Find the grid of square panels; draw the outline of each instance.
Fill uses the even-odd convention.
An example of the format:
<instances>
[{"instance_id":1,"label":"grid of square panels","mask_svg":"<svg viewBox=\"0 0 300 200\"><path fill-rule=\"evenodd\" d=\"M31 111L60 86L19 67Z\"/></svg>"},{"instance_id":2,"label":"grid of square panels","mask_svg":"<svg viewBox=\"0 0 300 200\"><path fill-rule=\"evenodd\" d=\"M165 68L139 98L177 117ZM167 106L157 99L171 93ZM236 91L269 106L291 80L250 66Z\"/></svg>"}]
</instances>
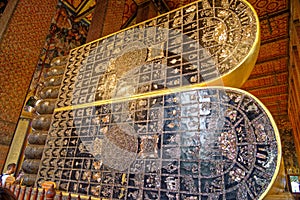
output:
<instances>
[{"instance_id":1,"label":"grid of square panels","mask_svg":"<svg viewBox=\"0 0 300 200\"><path fill-rule=\"evenodd\" d=\"M181 198L203 199L215 197L226 199L230 197L239 198L254 199L266 190L274 175L278 166L278 140L271 121L261 106L251 97L232 89L222 88L203 88L122 102L55 112L51 130L48 138L39 172L38 184L45 180L55 181L60 190L110 199L135 199L139 198L162 199L175 195Z\"/></svg>"},{"instance_id":2,"label":"grid of square panels","mask_svg":"<svg viewBox=\"0 0 300 200\"><path fill-rule=\"evenodd\" d=\"M252 48L257 36L256 31L255 15L243 0L230 4L225 1L207 1L207 3L197 2L167 14L104 38L72 51L69 66L70 71L66 71L66 75L77 75L75 84L64 88L73 93L71 102L67 102L68 105L81 104L114 97L114 89L118 83L114 83L116 79L120 82L125 79L131 79L129 85L139 85L135 92L141 92L138 88L143 87L142 92L159 88L170 88L202 83L216 79L229 72L241 63ZM62 103L57 106L68 106Z\"/></svg>"},{"instance_id":3,"label":"grid of square panels","mask_svg":"<svg viewBox=\"0 0 300 200\"><path fill-rule=\"evenodd\" d=\"M247 95L224 88L197 89L191 90L186 87L219 77L228 72L244 59L248 54L256 37L256 26L253 13L242 0L230 4L226 1L202 1L194 3L175 11L78 48L71 51L48 137L38 176L37 185L46 180L55 181L59 190L89 195L106 199L226 199L230 198L247 199L254 199L264 193L272 180L277 168L277 139L270 120L259 103ZM148 94L134 99L130 96ZM268 135L264 133L267 129Z\"/></svg>"}]
</instances>

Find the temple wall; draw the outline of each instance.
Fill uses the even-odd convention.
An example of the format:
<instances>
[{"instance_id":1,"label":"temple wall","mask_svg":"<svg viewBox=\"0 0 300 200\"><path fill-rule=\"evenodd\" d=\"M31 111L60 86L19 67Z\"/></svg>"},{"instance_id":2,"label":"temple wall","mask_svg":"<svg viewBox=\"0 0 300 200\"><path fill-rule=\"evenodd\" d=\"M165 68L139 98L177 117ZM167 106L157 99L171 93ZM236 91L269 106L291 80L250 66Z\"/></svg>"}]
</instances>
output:
<instances>
[{"instance_id":1,"label":"temple wall","mask_svg":"<svg viewBox=\"0 0 300 200\"><path fill-rule=\"evenodd\" d=\"M61 14L59 1L26 1L20 0L17 4L13 13L7 17L2 14L1 23L10 20L7 26L7 30L2 36L0 44L0 61L1 75L0 80L1 84L0 111L0 143L1 147L0 162L0 171L2 171L15 130L28 92L36 92L37 85L43 82L43 68L48 66L54 57L68 55L69 50L85 42L85 35L87 32L87 28L77 24L73 27L66 27L71 31L64 35L66 22L60 21L59 17ZM107 17L114 17L105 21L104 36L119 30L122 24L122 18L125 5L123 1L120 6L114 6L119 2L110 1L109 6L114 7L107 12ZM74 26L74 23L69 20L70 24ZM60 41L66 41L64 44ZM69 17L71 12L68 12Z\"/></svg>"},{"instance_id":2,"label":"temple wall","mask_svg":"<svg viewBox=\"0 0 300 200\"><path fill-rule=\"evenodd\" d=\"M14 133L30 81L36 66L41 49L45 42L45 38L48 32L50 23L54 13L57 0L20 0L17 5L10 21L0 43L0 86L1 90L0 101L0 167L1 172L12 137ZM1 18L1 20L10 20L5 18Z\"/></svg>"}]
</instances>

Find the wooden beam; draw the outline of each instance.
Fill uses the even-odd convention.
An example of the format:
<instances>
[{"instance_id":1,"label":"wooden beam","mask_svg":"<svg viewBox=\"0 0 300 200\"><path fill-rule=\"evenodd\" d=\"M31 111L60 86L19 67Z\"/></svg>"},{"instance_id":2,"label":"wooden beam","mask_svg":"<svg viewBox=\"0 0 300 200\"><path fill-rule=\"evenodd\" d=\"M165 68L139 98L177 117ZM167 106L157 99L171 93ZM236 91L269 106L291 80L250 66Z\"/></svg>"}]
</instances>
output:
<instances>
[{"instance_id":1,"label":"wooden beam","mask_svg":"<svg viewBox=\"0 0 300 200\"><path fill-rule=\"evenodd\" d=\"M108 1L110 0L99 0L96 5L94 12L94 15L90 26L89 29L86 42L88 42L87 43L102 37L103 30L104 28L105 18L108 6Z\"/></svg>"}]
</instances>

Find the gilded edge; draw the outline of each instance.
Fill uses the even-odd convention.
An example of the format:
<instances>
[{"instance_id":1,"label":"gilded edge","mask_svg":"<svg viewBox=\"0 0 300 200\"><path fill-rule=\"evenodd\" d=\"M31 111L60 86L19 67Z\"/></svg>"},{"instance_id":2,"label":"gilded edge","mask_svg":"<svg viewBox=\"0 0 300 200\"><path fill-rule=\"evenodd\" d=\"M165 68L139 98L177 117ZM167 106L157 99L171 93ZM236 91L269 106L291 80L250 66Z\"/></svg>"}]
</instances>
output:
<instances>
[{"instance_id":1,"label":"gilded edge","mask_svg":"<svg viewBox=\"0 0 300 200\"><path fill-rule=\"evenodd\" d=\"M239 0L245 3L251 10L254 14L256 23L256 35L255 40L251 48L251 49L246 57L242 60L238 66L233 69L235 69L241 65L241 63L244 63L247 58L251 55L253 55L258 54L254 57L257 58L259 51L256 50L259 49L260 45L260 40L261 36L260 25L259 17L258 17L257 13L254 8L248 1L244 0ZM256 62L256 58L255 60L254 64ZM230 73L229 71L228 73Z\"/></svg>"},{"instance_id":2,"label":"gilded edge","mask_svg":"<svg viewBox=\"0 0 300 200\"><path fill-rule=\"evenodd\" d=\"M200 83L203 86L223 86L223 85L231 87L235 87L239 88L244 84L250 75L254 67L259 53L260 43L260 27L259 18L256 11L253 7L248 1L244 0L239 0L247 5L253 13L255 20L256 25L255 40L252 45L248 53L241 62L237 65L233 67L227 72L221 76L217 78L210 80L206 82ZM201 2L201 1L196 1L181 7L173 10L169 12L147 20L137 24L118 31L95 40L81 46L75 48L71 50L70 54L77 49L83 48L86 46L104 39L116 34L123 32L134 27L137 27L150 21L163 16L167 15L172 12L183 9L185 7L187 7L196 3ZM240 72L244 74L244 76L239 76Z\"/></svg>"},{"instance_id":3,"label":"gilded edge","mask_svg":"<svg viewBox=\"0 0 300 200\"><path fill-rule=\"evenodd\" d=\"M227 87L223 87L226 89L229 89L235 91L241 92L249 96L255 100L263 109L271 122L273 129L274 127L275 138L276 136L278 154L277 155L277 163L276 168L270 183L269 184L266 190L262 194L259 199L259 200L263 200L263 199L267 194L276 180L277 177L280 169L280 167L282 156L282 149L279 131L274 119L272 115L265 105L256 97L250 93L246 91L240 89ZM213 88L215 87L210 87Z\"/></svg>"},{"instance_id":4,"label":"gilded edge","mask_svg":"<svg viewBox=\"0 0 300 200\"><path fill-rule=\"evenodd\" d=\"M262 200L267 194L271 188L275 181L279 172L280 165L282 157L282 149L279 131L275 122L270 112L267 108L260 100L250 93L246 91L239 89L230 87L211 86L206 88L223 88L226 90L237 91L239 92L247 95L254 99L263 109L271 122L272 126L274 129L274 131L277 143L277 152L278 150L277 159L277 163L276 168L270 183L269 184L266 190L262 194L258 200ZM83 104L75 106L71 106L55 109L55 112L65 110L75 109L90 106L102 105L107 103L111 103L128 100L132 100L136 99L149 97L166 94L175 93L173 92L187 91L197 89L205 89L205 88L194 85L191 86L175 88L167 90L163 90L156 93L151 92L151 94L147 93L132 96L129 98L122 98L106 100L87 104Z\"/></svg>"}]
</instances>

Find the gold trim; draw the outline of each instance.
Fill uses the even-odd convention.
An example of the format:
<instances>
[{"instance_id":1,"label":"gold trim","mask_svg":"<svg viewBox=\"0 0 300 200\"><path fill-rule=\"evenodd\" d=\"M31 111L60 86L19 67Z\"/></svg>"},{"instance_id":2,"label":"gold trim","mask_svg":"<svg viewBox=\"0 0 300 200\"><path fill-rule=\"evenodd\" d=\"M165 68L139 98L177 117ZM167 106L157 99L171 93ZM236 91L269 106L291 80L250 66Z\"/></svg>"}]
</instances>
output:
<instances>
[{"instance_id":1,"label":"gold trim","mask_svg":"<svg viewBox=\"0 0 300 200\"><path fill-rule=\"evenodd\" d=\"M123 97L113 98L105 100L96 101L91 103L87 103L69 106L58 108L55 109L54 112L71 110L76 109L88 107L93 106L98 106L106 104L123 102L126 101L130 101L145 98L154 97L156 96L169 94L178 92L187 91L195 89L199 89L202 88L203 90L203 86L207 86L206 85L205 83L198 83L200 84L196 84L178 87L171 88L165 89L149 92L137 94L132 95L128 97Z\"/></svg>"},{"instance_id":2,"label":"gold trim","mask_svg":"<svg viewBox=\"0 0 300 200\"><path fill-rule=\"evenodd\" d=\"M92 106L97 106L105 104L112 103L122 102L128 100L134 100L142 98L152 97L175 92L181 92L181 91L194 89L199 87L212 86L220 86L237 87L241 87L248 78L255 65L258 56L260 45L260 28L258 15L250 3L244 0L239 0L245 3L251 10L254 14L256 21L256 37L254 43L251 48L248 54L238 65L228 72L220 77L209 81L197 84L185 86L178 87L170 89L164 89L162 90L133 95L130 97L124 97L98 101L91 103L87 103L78 105L68 106L54 109L55 112L75 109L87 107ZM121 30L98 39L76 48L72 49L72 51L83 47L111 36L121 32L123 32L133 27L135 27L155 19L166 15L170 13L183 8L181 7L164 14L163 14L140 23L135 25ZM185 7L197 3L196 1L191 3L184 6ZM240 75L243 74L243 76Z\"/></svg>"},{"instance_id":3,"label":"gold trim","mask_svg":"<svg viewBox=\"0 0 300 200\"><path fill-rule=\"evenodd\" d=\"M63 107L54 109L54 112L76 109L88 107L93 106L97 106L111 103L115 103L135 100L143 98L155 97L156 96L197 89L205 89L202 87L209 86L208 88L220 88L225 85L230 87L224 87L224 89L235 90L242 93L250 96L260 105L267 115L274 129L275 137L277 141L277 163L275 171L271 180L266 190L262 194L259 198L261 200L265 197L271 188L274 183L279 172L281 159L282 159L282 149L280 138L279 131L273 118L270 112L262 102L257 98L251 94L243 90L231 87L241 87L246 80L249 76L256 62L258 56L260 45L260 27L258 15L250 3L244 0L239 0L248 6L254 14L256 22L256 37L254 42L250 50L243 60L239 64L219 78L210 81L192 85L178 87L154 91L140 94L136 94L128 97L121 97L98 101L92 103L88 103L77 105ZM153 20L167 15L172 12L183 9L181 7L166 13L158 16L140 23L105 36L96 40L90 42L86 44L73 49L71 51L82 48L86 46L104 39L116 34L141 25ZM198 2L193 2L184 6L185 8Z\"/></svg>"},{"instance_id":4,"label":"gold trim","mask_svg":"<svg viewBox=\"0 0 300 200\"><path fill-rule=\"evenodd\" d=\"M260 39L261 35L260 32L260 27L259 18L255 10L249 2L244 0L239 0L245 3L251 10L253 13L255 17L256 23L256 37L254 42L247 56L235 67L221 77L223 80L225 86L234 87L240 88L246 81L250 75L255 65L259 53L260 45ZM240 75L243 74L243 76ZM237 82L240 81L242 82Z\"/></svg>"},{"instance_id":5,"label":"gold trim","mask_svg":"<svg viewBox=\"0 0 300 200\"><path fill-rule=\"evenodd\" d=\"M239 62L236 66L231 68L228 72L225 73L221 76L212 80L207 81L206 84L208 86L224 86L235 87L240 88L246 81L250 75L254 67L259 53L260 43L260 25L258 16L256 12L250 3L244 0L239 1L242 2L253 12L253 16L255 17L256 25L255 39L248 53L241 62ZM83 48L88 45L99 41L121 32L123 32L134 27L137 27L155 19L165 16L176 11L184 8L199 2L201 1L196 1L198 2L193 2L182 7L176 9L169 12L150 19L140 23L124 29L118 31L114 33L110 34L81 46L75 48L70 51L70 54L77 49Z\"/></svg>"},{"instance_id":6,"label":"gold trim","mask_svg":"<svg viewBox=\"0 0 300 200\"><path fill-rule=\"evenodd\" d=\"M55 109L55 112L60 111L67 110L68 107L69 111L71 109L81 108L89 106L94 106L101 105L109 103L115 103L124 101L129 100L134 100L142 98L146 98L173 93L185 91L189 91L195 89L200 89L219 88L223 88L219 86L210 86L206 88L200 87L201 83L196 85L192 85L170 89L168 89L152 92L145 93L141 94L133 95L131 97L127 97L111 99L107 100L99 101L92 103L83 104L79 105L65 107L57 109ZM278 150L277 159L277 163L275 171L271 180L267 188L263 194L259 197L259 200L261 200L265 197L272 187L278 175L280 169L280 165L282 157L282 149L279 131L275 122L270 112L264 104L256 97L250 93L246 91L237 88L227 87L223 87L225 91L227 89L233 91L237 91L240 93L245 94L251 97L252 98L260 105L267 115L274 129L275 136L277 143L277 152Z\"/></svg>"},{"instance_id":7,"label":"gold trim","mask_svg":"<svg viewBox=\"0 0 300 200\"><path fill-rule=\"evenodd\" d=\"M278 128L272 115L266 106L256 97L250 93L241 89L235 88L225 87L223 88L228 88L232 90L235 90L242 93L247 95L254 99L263 109L269 118L270 121L274 130L275 135L277 143L277 151L278 149L277 158L277 163L276 168L270 183L265 191L259 198L259 200L263 200L264 198L272 187L274 183L275 182L279 172L282 158L282 148L280 136ZM211 88L213 88L212 86Z\"/></svg>"}]
</instances>

